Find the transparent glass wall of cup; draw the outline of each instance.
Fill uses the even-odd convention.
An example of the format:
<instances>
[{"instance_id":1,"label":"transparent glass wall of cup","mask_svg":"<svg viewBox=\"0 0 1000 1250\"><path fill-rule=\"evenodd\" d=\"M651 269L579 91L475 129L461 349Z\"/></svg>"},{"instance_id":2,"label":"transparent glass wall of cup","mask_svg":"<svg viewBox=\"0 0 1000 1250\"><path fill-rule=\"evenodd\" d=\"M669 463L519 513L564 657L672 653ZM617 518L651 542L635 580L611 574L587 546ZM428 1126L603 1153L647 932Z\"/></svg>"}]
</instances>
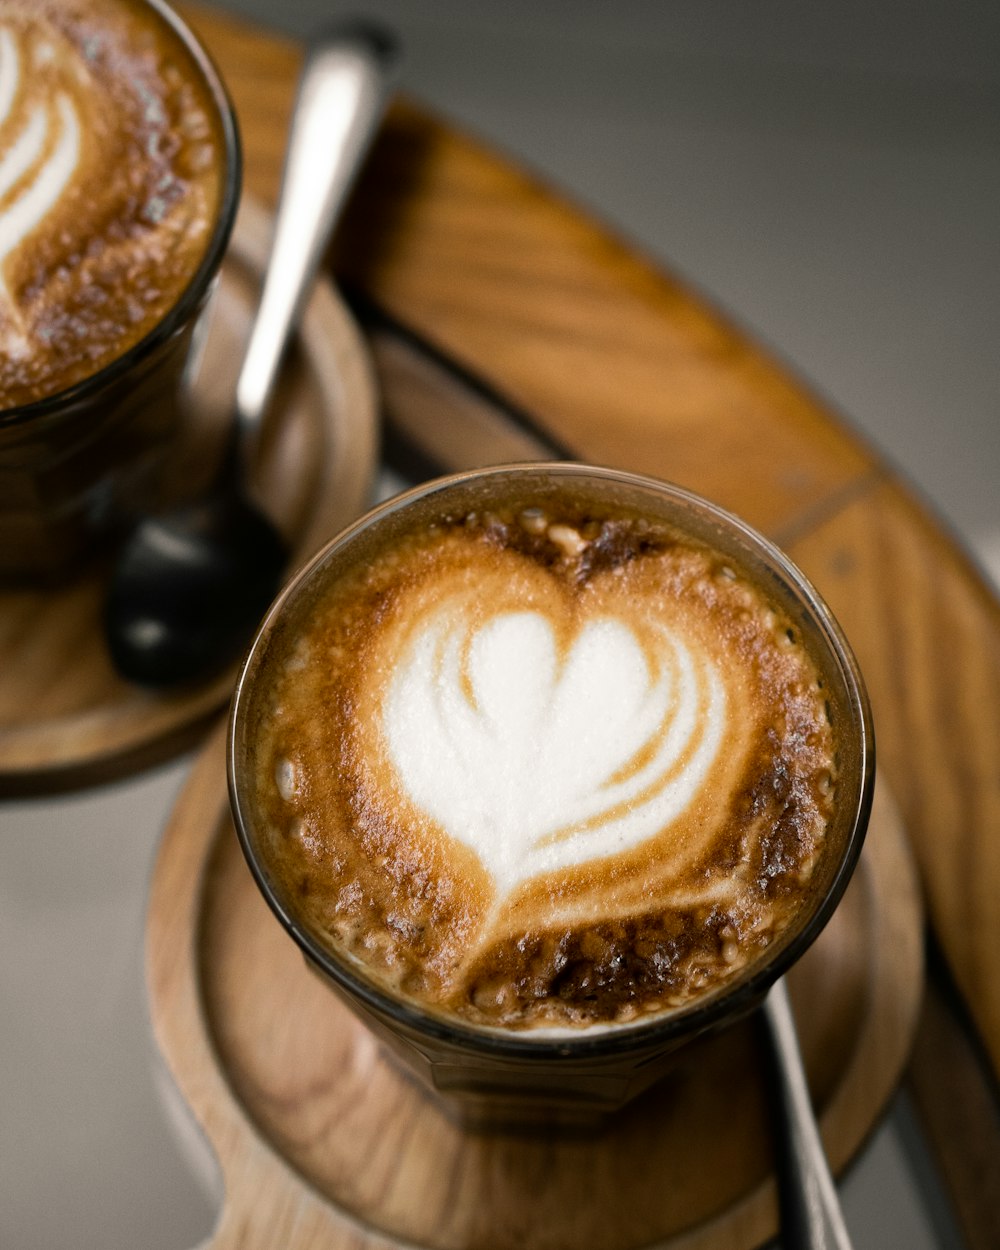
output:
<instances>
[{"instance_id":1,"label":"transparent glass wall of cup","mask_svg":"<svg viewBox=\"0 0 1000 1250\"><path fill-rule=\"evenodd\" d=\"M234 224L241 188L241 150L235 114L219 73L193 33L162 0L138 0L172 27L187 47L216 104L225 148L225 164L217 220L201 260L176 303L147 336L99 371L70 388L25 405L0 410L0 578L15 582L56 580L75 567L80 556L104 536L149 507L161 485L162 471L181 418L180 398L195 331L212 292Z\"/></svg>"},{"instance_id":2,"label":"transparent glass wall of cup","mask_svg":"<svg viewBox=\"0 0 1000 1250\"><path fill-rule=\"evenodd\" d=\"M816 591L781 552L733 515L673 485L619 472L565 462L486 469L429 482L375 509L332 541L285 589L260 627L239 679L231 714L228 764L230 793L238 836L255 879L274 913L305 955L306 961L459 1121L473 1128L591 1127L666 1074L678 1048L707 1031L731 1023L757 1007L770 986L810 946L832 914L857 862L867 825L874 779L874 741L869 704L856 662L838 626ZM521 499L524 484L567 483L591 500L617 503L667 522L722 553L786 610L818 665L839 745L838 802L808 906L769 948L765 961L752 964L722 989L638 1025L534 1038L527 1032L479 1029L393 996L300 920L294 899L281 894L259 849L267 833L252 801L249 779L254 768L254 732L269 667L279 662L308 614L316 590L354 562L364 560L373 540L394 527L500 501L512 485Z\"/></svg>"}]
</instances>

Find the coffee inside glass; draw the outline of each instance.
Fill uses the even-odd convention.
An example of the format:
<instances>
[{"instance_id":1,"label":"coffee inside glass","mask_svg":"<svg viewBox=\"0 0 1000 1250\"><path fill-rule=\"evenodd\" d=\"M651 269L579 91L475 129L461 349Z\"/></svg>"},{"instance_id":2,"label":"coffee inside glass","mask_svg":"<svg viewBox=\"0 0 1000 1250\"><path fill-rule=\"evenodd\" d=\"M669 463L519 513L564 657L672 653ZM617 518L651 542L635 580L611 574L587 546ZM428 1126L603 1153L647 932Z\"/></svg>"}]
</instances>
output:
<instances>
[{"instance_id":1,"label":"coffee inside glass","mask_svg":"<svg viewBox=\"0 0 1000 1250\"><path fill-rule=\"evenodd\" d=\"M220 78L197 40L162 0L7 0L0 9L0 48L7 87L0 109L0 575L46 577L71 569L94 539L154 503L164 459L178 427L178 399L193 333L218 271L234 221L240 189L240 154L235 118Z\"/></svg>"},{"instance_id":2,"label":"coffee inside glass","mask_svg":"<svg viewBox=\"0 0 1000 1250\"><path fill-rule=\"evenodd\" d=\"M238 685L231 722L230 785L237 828L251 868L274 911L316 968L452 1109L472 1124L587 1123L619 1107L663 1073L678 1045L753 1008L774 979L812 942L840 897L860 850L871 798L873 752L870 716L856 665L837 627L813 589L782 555L737 519L673 486L621 473L564 463L484 470L428 484L378 509L332 542L280 597L258 634Z\"/></svg>"}]
</instances>

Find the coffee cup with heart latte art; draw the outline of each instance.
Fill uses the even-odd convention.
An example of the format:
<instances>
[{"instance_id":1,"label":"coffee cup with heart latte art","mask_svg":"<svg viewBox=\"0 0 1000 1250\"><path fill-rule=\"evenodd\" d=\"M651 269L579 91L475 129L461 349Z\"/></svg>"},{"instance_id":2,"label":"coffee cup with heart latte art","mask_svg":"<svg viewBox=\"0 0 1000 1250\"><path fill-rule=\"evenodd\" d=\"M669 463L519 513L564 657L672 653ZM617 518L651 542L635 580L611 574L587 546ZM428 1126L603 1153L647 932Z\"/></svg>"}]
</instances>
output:
<instances>
[{"instance_id":1,"label":"coffee cup with heart latte art","mask_svg":"<svg viewBox=\"0 0 1000 1250\"><path fill-rule=\"evenodd\" d=\"M119 495L148 506L155 463L176 426L177 394L195 322L217 272L235 215L239 189L239 151L233 114L218 76L192 35L161 0L0 0L0 483L0 572L44 571L66 560L100 519L119 519Z\"/></svg>"},{"instance_id":2,"label":"coffee cup with heart latte art","mask_svg":"<svg viewBox=\"0 0 1000 1250\"><path fill-rule=\"evenodd\" d=\"M735 518L665 483L583 466L546 464L489 470L431 484L377 510L333 543L286 591L261 629L239 684L231 728L230 779L239 836L264 893L311 959L436 1086L490 1111L617 1105L654 1077L676 1044L746 1009L817 933L841 894L863 837L872 779L871 724L854 660L820 599L787 560Z\"/></svg>"}]
</instances>

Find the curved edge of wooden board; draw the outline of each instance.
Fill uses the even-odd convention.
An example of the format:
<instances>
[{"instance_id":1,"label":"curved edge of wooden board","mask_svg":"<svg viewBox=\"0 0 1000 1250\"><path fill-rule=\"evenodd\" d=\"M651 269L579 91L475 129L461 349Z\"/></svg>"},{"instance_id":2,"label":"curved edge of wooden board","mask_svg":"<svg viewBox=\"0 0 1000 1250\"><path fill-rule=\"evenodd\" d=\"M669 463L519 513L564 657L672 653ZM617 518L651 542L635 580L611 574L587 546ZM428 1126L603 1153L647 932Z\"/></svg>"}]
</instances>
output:
<instances>
[{"instance_id":1,"label":"curved edge of wooden board","mask_svg":"<svg viewBox=\"0 0 1000 1250\"><path fill-rule=\"evenodd\" d=\"M1000 707L1000 603L973 562L926 502L844 418L770 347L762 349L697 289L677 279L555 188L516 167L486 143L408 102L389 115L387 141L379 143L358 188L359 204L336 260L369 298L407 320L423 337L487 378L587 458L676 478L742 513L788 547L887 492L894 496L893 522L913 544L926 543L934 553L893 596L909 602L913 618L937 615L947 628L975 636L976 682L990 682L988 705ZM1000 745L1000 726L994 713L986 725L965 691L957 702L938 682L919 707L894 705L879 727L884 760L921 865L932 924L991 1057L994 1073L1000 1072L1000 939L995 902L1000 887L1000 856L994 850L1000 810L995 764ZM300 45L196 4L184 7L217 56L245 125L248 181L264 198L273 197L280 173L281 144L301 55ZM601 351L614 354L618 392L612 395L614 422L596 405L578 426L576 405L580 389L598 376ZM990 766L971 773L967 761L947 761L952 738L979 733ZM799 479L782 502L763 461L794 447L804 456L784 455L782 465ZM540 334L557 349L540 385L530 361L511 360L520 351L534 353ZM535 265L530 319L516 300L518 265ZM736 406L758 447L746 444L732 420L716 422L712 413ZM721 465L742 451L737 484L711 463L711 448ZM857 634L856 647L878 649L888 640ZM958 725L939 712L942 695L963 718ZM665 379L671 382L670 405L655 402ZM691 392L696 387L704 400L698 421ZM483 223L482 203L491 206L491 234ZM956 595L941 591L934 563ZM926 781L928 759L936 763L934 787ZM709 455L696 445L711 430ZM968 862L986 866L969 880ZM462 275L448 287L448 272Z\"/></svg>"},{"instance_id":2,"label":"curved edge of wooden board","mask_svg":"<svg viewBox=\"0 0 1000 1250\"><path fill-rule=\"evenodd\" d=\"M156 1043L181 1097L204 1134L222 1172L225 1197L211 1246L249 1249L280 1244L299 1250L341 1245L373 1250L400 1245L325 1202L261 1135L229 1085L213 1043L200 988L198 940L207 854L226 812L225 771L225 726L219 726L199 757L167 827L153 874L147 914L146 968L151 1020ZM916 1025L922 979L922 918L919 886L895 805L883 786L877 791L874 818L879 831L863 852L873 929L868 994L881 996L882 1024L862 1031L839 1086L823 1111L821 1129L834 1169L840 1170L853 1158L870 1133L902 1075ZM769 1181L732 1208L669 1243L671 1250L728 1250L757 1245L774 1233L777 1221L773 1182Z\"/></svg>"}]
</instances>

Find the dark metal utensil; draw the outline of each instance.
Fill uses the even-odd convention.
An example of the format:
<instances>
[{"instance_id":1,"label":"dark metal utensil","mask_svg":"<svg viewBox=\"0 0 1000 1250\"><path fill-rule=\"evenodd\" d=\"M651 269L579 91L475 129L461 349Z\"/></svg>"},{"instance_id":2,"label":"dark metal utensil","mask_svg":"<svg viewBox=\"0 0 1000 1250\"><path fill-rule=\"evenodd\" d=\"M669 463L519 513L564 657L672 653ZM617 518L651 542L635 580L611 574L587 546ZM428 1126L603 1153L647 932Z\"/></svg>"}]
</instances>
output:
<instances>
[{"instance_id":1,"label":"dark metal utensil","mask_svg":"<svg viewBox=\"0 0 1000 1250\"><path fill-rule=\"evenodd\" d=\"M761 1009L762 1031L769 1048L774 1088L774 1108L778 1121L778 1170L781 1213L782 1243L786 1250L851 1250L851 1244L810 1101L794 1022L784 981L779 979L769 992Z\"/></svg>"},{"instance_id":2,"label":"dark metal utensil","mask_svg":"<svg viewBox=\"0 0 1000 1250\"><path fill-rule=\"evenodd\" d=\"M164 686L206 678L236 658L278 589L290 554L286 540L248 492L248 469L287 342L299 318L315 272L358 169L379 124L394 76L396 49L394 38L369 22L353 22L320 35L312 42L299 84L274 227L274 238L259 305L237 384L229 443L211 488L202 497L166 513L143 519L125 542L111 579L105 618L108 645L115 668L127 679L149 686Z\"/></svg>"}]
</instances>

